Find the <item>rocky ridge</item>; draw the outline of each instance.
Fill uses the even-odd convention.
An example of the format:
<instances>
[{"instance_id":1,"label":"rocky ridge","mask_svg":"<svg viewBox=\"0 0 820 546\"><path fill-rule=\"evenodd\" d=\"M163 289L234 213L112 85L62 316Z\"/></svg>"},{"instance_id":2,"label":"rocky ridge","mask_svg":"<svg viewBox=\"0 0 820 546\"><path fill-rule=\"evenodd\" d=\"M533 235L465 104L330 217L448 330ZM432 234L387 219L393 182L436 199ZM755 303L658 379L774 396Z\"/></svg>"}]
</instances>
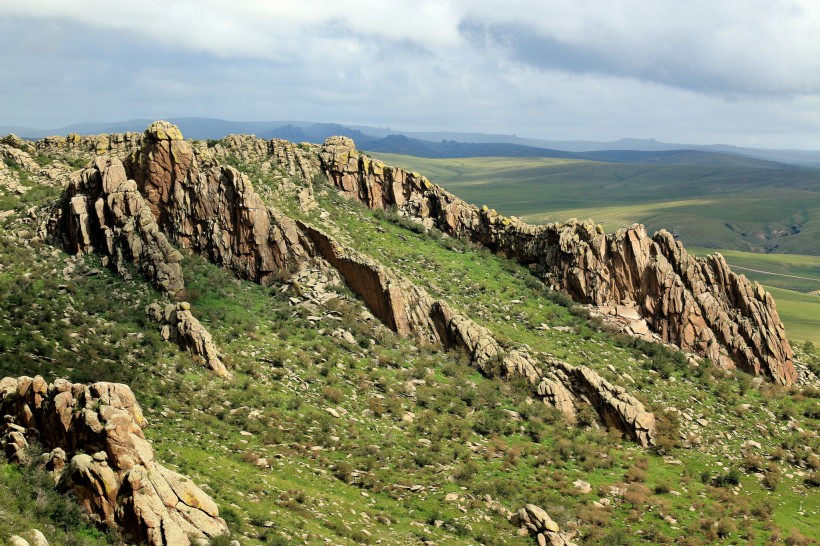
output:
<instances>
[{"instance_id":1,"label":"rocky ridge","mask_svg":"<svg viewBox=\"0 0 820 546\"><path fill-rule=\"evenodd\" d=\"M38 140L34 145L37 152L65 158L84 160L90 156L103 155L124 159L141 146L143 133L128 132L120 133L93 135L79 135L75 133L69 133L66 137L60 136L51 136Z\"/></svg>"},{"instance_id":2,"label":"rocky ridge","mask_svg":"<svg viewBox=\"0 0 820 546\"><path fill-rule=\"evenodd\" d=\"M33 456L52 473L59 488L73 491L87 511L100 524L120 528L127 537L154 546L186 546L194 541L227 533L227 527L212 499L185 477L166 468L156 461L153 450L141 431L147 424L132 391L125 385L109 383L80 384L58 379L51 385L39 376L13 378L7 377L0 380L0 410L4 416L2 446L11 461L21 462ZM33 445L39 445L45 453L31 453Z\"/></svg>"},{"instance_id":3,"label":"rocky ridge","mask_svg":"<svg viewBox=\"0 0 820 546\"><path fill-rule=\"evenodd\" d=\"M357 151L352 140L345 137L330 137L325 143L319 155L325 174L342 194L371 208L396 207L400 213L454 237L463 237L529 266L551 287L568 292L577 301L601 307L628 306L635 309L651 329L665 341L709 359L728 369L738 367L750 373L764 375L781 384L790 385L796 380L791 350L773 300L758 284L732 272L719 254L703 259L693 257L664 230L650 238L639 224L608 235L594 223L573 221L543 226L529 225L513 217L507 218L486 207L480 208L468 204L430 182L419 174L388 166Z\"/></svg>"},{"instance_id":4,"label":"rocky ridge","mask_svg":"<svg viewBox=\"0 0 820 546\"><path fill-rule=\"evenodd\" d=\"M572 420L576 405L590 399L604 422L619 429L643 445L651 445L654 435L654 418L637 399L617 390L586 367L581 373L567 373L575 368L566 364L556 372L542 372L538 361L522 350L512 350L509 356L488 330L452 310L446 302L432 299L426 292L375 261L343 247L324 232L301 221L294 221L277 209L264 204L245 175L232 168L212 163L209 156L200 160L196 149L184 141L176 128L164 122L156 122L146 131L143 148L130 156L127 165L134 180L128 190L145 196L146 205L139 209L142 215L148 209L158 228L177 244L233 271L237 276L264 284L285 279L307 268L331 265L384 324L401 335L441 346L464 348L474 365L487 375L524 376L533 386L533 392L546 402L554 404ZM99 177L121 180L126 177L118 160L98 157L94 164L103 167ZM179 308L155 306L150 312L171 335L171 322L180 312ZM63 223L61 230L68 230L68 241L84 237L82 223ZM205 342L190 343L177 336L182 346L207 347ZM202 356L210 363L210 354L202 348ZM148 278L156 278L152 269L147 269Z\"/></svg>"}]
</instances>

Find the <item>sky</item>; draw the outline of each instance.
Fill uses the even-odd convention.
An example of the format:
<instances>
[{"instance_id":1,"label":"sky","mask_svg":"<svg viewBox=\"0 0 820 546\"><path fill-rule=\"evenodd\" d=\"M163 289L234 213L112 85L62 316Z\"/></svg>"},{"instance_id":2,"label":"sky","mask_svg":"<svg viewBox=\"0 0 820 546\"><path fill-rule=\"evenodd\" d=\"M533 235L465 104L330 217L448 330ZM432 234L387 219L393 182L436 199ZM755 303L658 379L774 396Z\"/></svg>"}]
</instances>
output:
<instances>
[{"instance_id":1,"label":"sky","mask_svg":"<svg viewBox=\"0 0 820 546\"><path fill-rule=\"evenodd\" d=\"M367 125L410 131L455 131L510 134L552 140L613 140L626 137L695 144L728 144L768 148L820 149L820 2L813 0L410 0L188 0L121 2L106 0L1 0L0 9L0 125L52 129L75 123L197 116L236 120L295 120Z\"/></svg>"}]
</instances>

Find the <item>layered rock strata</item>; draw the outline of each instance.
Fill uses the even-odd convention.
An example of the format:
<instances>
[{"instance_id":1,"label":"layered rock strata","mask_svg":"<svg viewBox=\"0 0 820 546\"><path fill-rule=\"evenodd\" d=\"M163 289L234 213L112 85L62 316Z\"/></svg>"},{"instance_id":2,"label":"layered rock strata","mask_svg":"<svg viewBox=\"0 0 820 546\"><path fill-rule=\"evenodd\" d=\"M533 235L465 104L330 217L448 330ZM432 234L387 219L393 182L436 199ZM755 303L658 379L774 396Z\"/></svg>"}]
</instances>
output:
<instances>
[{"instance_id":1,"label":"layered rock strata","mask_svg":"<svg viewBox=\"0 0 820 546\"><path fill-rule=\"evenodd\" d=\"M493 210L469 205L416 173L389 166L358 152L350 138L332 137L325 142L319 155L324 173L341 193L372 208L396 207L400 213L454 237L463 237L529 266L550 286L567 292L577 301L598 306L633 305L646 321L650 329L666 341L707 358L726 368L738 367L748 372L766 376L781 384L791 385L796 377L792 361L793 354L772 297L758 285L730 271L720 254L705 258L693 258L664 230L650 238L640 224L605 235L600 227L588 222L576 222L535 226L499 215Z\"/></svg>"},{"instance_id":2,"label":"layered rock strata","mask_svg":"<svg viewBox=\"0 0 820 546\"><path fill-rule=\"evenodd\" d=\"M220 358L219 353L209 332L191 313L189 303L183 302L162 305L155 302L148 306L146 312L153 321L159 324L162 337L167 341L171 340L201 359L206 366L221 377L229 377L230 375Z\"/></svg>"},{"instance_id":3,"label":"layered rock strata","mask_svg":"<svg viewBox=\"0 0 820 546\"><path fill-rule=\"evenodd\" d=\"M142 431L146 423L135 397L127 385L109 383L73 384L65 380L56 380L52 385L39 377L3 378L0 382L0 410L5 417L2 443L10 460L19 461L31 456L38 457L53 474L60 489L73 491L90 515L100 524L121 529L125 535L136 541L154 546L187 546L195 539L204 539L227 533L227 527L213 500L187 478L164 467L156 461L153 450ZM46 450L43 455L28 453L34 444Z\"/></svg>"}]
</instances>

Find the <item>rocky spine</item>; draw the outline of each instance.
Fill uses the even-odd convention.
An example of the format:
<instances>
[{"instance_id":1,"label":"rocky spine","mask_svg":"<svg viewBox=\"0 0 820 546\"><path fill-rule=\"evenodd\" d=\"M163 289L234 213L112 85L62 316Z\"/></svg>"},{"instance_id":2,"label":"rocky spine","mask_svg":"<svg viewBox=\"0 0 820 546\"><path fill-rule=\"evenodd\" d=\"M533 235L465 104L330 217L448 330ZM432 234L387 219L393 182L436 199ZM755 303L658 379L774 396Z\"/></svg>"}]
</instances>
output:
<instances>
[{"instance_id":1,"label":"rocky spine","mask_svg":"<svg viewBox=\"0 0 820 546\"><path fill-rule=\"evenodd\" d=\"M454 237L463 237L531 267L549 286L568 292L576 301L601 307L623 305L635 308L650 328L663 340L710 359L724 368L738 367L747 372L766 376L779 383L789 385L796 379L792 352L773 300L761 287L732 272L719 254L705 259L691 257L665 230L650 238L640 225L605 235L600 227L586 221L533 227L513 217L507 218L486 207L480 209L457 198L418 174L384 164L358 152L350 138L332 137L325 142L319 155L325 174L341 193L372 208L396 207L400 213Z\"/></svg>"}]
</instances>

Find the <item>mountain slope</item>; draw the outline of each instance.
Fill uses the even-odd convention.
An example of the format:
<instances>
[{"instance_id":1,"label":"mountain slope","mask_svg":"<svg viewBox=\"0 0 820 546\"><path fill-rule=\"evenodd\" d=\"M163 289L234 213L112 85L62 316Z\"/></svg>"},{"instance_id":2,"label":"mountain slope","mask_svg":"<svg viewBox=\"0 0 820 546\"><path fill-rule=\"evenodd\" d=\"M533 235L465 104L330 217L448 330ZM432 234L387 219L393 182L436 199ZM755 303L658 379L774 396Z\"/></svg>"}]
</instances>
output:
<instances>
[{"instance_id":1,"label":"mountain slope","mask_svg":"<svg viewBox=\"0 0 820 546\"><path fill-rule=\"evenodd\" d=\"M650 451L604 427L598 414L579 407L574 425L536 397L526 380L502 380L492 368L479 374L464 349L449 351L393 333L355 294L356 284L342 285L329 268L308 268L258 283L236 279L232 272L265 261L232 262L271 233L241 230L243 245L211 248L201 256L184 251L190 237L212 237L180 216L161 214L181 194L145 191L146 198L157 207L157 222L182 252L181 268L191 311L210 331L233 378L220 378L163 337L142 309L166 296L143 280L138 267L124 259L117 275L101 264L106 253L72 257L37 236L39 222L55 212L49 204L63 191L45 175L58 167L9 161L10 177L28 190L4 194L3 245L4 320L9 320L0 361L5 374L98 375L130 383L153 425L146 430L160 458L209 488L235 536L243 543L381 543L500 544L533 543L535 539L519 535L506 516L530 502L545 508L567 538L580 543L702 543L719 538L757 543L799 532L814 538L811 522L818 512L811 487L817 441L813 391L799 387L791 391L737 374L730 379L704 361L693 367L681 354L632 337L613 334L556 292L551 292L525 267L387 211L372 210L344 197L319 175L320 161L307 147L237 137L215 144L193 143L199 175L175 163L179 175L179 189L192 192L207 182L248 202L250 191L298 225L317 225L362 264L376 261L494 333L497 342L586 367L636 396L659 420L658 445ZM138 186L154 188L137 161L146 142L110 138L103 153L121 158ZM40 145L41 155L73 161L96 154L98 141ZM244 227L258 206L226 208ZM209 202L204 191L178 201L197 207ZM48 323L65 308L64 327ZM209 263L219 256L226 269ZM225 162L242 169L235 175Z\"/></svg>"}]
</instances>

